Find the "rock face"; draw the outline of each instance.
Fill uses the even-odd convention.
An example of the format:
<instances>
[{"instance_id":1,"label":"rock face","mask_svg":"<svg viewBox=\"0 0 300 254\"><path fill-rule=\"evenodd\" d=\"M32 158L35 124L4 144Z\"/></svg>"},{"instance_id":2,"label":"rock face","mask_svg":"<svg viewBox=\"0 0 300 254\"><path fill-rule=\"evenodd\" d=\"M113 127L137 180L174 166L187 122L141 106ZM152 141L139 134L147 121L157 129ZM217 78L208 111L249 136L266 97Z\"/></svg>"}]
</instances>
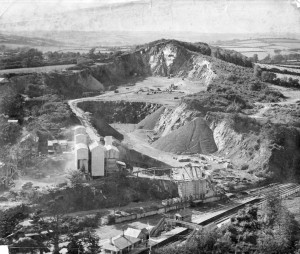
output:
<instances>
[{"instance_id":1,"label":"rock face","mask_svg":"<svg viewBox=\"0 0 300 254\"><path fill-rule=\"evenodd\" d=\"M108 123L127 123L136 124L146 117L148 115L157 110L161 105L153 103L136 102L118 101L85 101L77 103L77 106L86 112L92 113L93 117L102 119Z\"/></svg>"},{"instance_id":2,"label":"rock face","mask_svg":"<svg viewBox=\"0 0 300 254\"><path fill-rule=\"evenodd\" d=\"M178 106L174 108L162 107L158 109L158 110L147 116L139 123L137 127L144 129L153 130L156 135L161 136L165 136L174 130L175 130L189 122L201 114L195 111L187 110L187 105L183 103Z\"/></svg>"},{"instance_id":3,"label":"rock face","mask_svg":"<svg viewBox=\"0 0 300 254\"><path fill-rule=\"evenodd\" d=\"M202 81L207 84L216 76L213 70L211 62L210 51L208 44L199 44L198 46L173 40L161 40L142 47L133 52L125 53L118 57L112 62L105 64L91 67L91 74L102 83L108 85L119 83L136 76L167 76L172 75Z\"/></svg>"},{"instance_id":4,"label":"rock face","mask_svg":"<svg viewBox=\"0 0 300 254\"><path fill-rule=\"evenodd\" d=\"M213 132L214 137L218 150L216 154L224 157L230 159L236 166L242 168L245 164L247 169L254 172L259 176L271 177L278 181L291 180L300 179L300 133L299 129L282 125L274 125L262 124L253 119L241 118L232 125L225 114L209 113L206 118L209 125Z\"/></svg>"},{"instance_id":5,"label":"rock face","mask_svg":"<svg viewBox=\"0 0 300 254\"><path fill-rule=\"evenodd\" d=\"M80 72L64 73L48 73L42 74L43 76L44 82L49 88L57 90L60 94L65 95L72 98L73 97L82 96L82 92L101 91L105 91L104 85L92 76L89 72L85 71Z\"/></svg>"},{"instance_id":6,"label":"rock face","mask_svg":"<svg viewBox=\"0 0 300 254\"><path fill-rule=\"evenodd\" d=\"M206 122L203 118L198 117L194 120L181 127L167 135L154 142L153 145L156 148L165 151L179 154L184 153L194 153L209 154L213 153L217 151L217 147L214 140L213 133Z\"/></svg>"}]
</instances>

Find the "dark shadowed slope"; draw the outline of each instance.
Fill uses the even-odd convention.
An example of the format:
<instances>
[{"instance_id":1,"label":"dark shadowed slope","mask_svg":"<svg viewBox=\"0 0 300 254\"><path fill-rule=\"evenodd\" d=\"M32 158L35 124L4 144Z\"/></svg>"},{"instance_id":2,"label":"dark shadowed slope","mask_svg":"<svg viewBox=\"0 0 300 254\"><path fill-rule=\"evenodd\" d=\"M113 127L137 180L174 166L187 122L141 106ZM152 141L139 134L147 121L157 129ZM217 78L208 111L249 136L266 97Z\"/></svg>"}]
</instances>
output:
<instances>
[{"instance_id":1,"label":"dark shadowed slope","mask_svg":"<svg viewBox=\"0 0 300 254\"><path fill-rule=\"evenodd\" d=\"M204 119L199 117L169 134L161 138L152 144L154 147L161 150L174 153L194 153L209 154L213 153L217 151L217 147L214 140L212 131L209 127Z\"/></svg>"}]
</instances>

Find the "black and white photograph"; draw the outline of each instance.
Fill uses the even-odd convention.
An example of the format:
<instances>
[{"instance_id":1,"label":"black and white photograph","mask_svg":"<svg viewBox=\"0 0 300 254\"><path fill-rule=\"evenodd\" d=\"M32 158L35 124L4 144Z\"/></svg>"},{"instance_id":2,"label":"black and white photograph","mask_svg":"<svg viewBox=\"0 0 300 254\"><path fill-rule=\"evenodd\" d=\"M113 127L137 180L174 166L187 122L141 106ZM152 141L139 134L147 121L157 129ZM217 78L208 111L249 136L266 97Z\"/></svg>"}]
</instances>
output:
<instances>
[{"instance_id":1,"label":"black and white photograph","mask_svg":"<svg viewBox=\"0 0 300 254\"><path fill-rule=\"evenodd\" d=\"M0 254L300 254L300 0L0 0Z\"/></svg>"}]
</instances>

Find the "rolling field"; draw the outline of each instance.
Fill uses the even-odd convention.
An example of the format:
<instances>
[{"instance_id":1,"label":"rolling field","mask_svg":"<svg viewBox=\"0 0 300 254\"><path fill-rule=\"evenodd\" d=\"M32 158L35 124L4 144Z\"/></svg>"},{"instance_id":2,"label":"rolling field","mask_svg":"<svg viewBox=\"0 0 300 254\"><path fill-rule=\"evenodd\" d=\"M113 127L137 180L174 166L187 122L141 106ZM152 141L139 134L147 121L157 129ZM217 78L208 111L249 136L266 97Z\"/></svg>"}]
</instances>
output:
<instances>
[{"instance_id":1,"label":"rolling field","mask_svg":"<svg viewBox=\"0 0 300 254\"><path fill-rule=\"evenodd\" d=\"M38 67L26 68L8 69L0 70L0 75L14 73L20 74L21 73L31 73L36 72L38 73L56 71L61 71L66 69L67 68L75 66L75 64L71 64L67 65L63 65L45 66Z\"/></svg>"},{"instance_id":2,"label":"rolling field","mask_svg":"<svg viewBox=\"0 0 300 254\"><path fill-rule=\"evenodd\" d=\"M260 61L270 53L270 56L275 55L274 50L281 50L280 54L300 53L300 40L296 39L274 38L261 38L257 39L240 40L224 41L220 41L212 45L217 46L230 50L234 50L243 54L248 57L252 57L255 54L257 54Z\"/></svg>"}]
</instances>

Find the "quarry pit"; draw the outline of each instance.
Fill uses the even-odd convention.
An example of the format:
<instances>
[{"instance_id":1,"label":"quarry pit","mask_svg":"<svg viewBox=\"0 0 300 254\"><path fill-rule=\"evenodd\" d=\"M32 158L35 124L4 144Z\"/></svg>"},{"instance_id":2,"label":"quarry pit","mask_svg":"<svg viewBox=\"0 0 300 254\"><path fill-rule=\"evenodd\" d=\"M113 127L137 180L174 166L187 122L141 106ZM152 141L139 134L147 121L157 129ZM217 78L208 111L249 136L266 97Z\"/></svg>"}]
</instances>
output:
<instances>
[{"instance_id":1,"label":"quarry pit","mask_svg":"<svg viewBox=\"0 0 300 254\"><path fill-rule=\"evenodd\" d=\"M213 132L208 123L199 112L188 110L185 104L181 102L179 98L193 92L198 92L206 89L205 85L198 82L183 80L178 78L158 77L150 77L135 84L120 86L117 91L110 91L98 96L78 99L69 101L69 105L85 127L91 140L100 140L104 137L110 135L114 137L114 144L121 152L121 157L123 161L133 166L133 171L141 177L149 178L149 174L144 175L143 171L148 168L177 168L189 166L203 168L210 174L217 174L216 184L227 190L234 182L236 188L243 188L260 180L260 178L234 168L230 160L226 159L222 156L213 155L218 149L218 145L214 139ZM150 178L162 179L154 174L150 174ZM175 141L177 136L183 136L184 141L179 139ZM225 177L230 173L232 177ZM169 87L177 88L175 90Z\"/></svg>"}]
</instances>

